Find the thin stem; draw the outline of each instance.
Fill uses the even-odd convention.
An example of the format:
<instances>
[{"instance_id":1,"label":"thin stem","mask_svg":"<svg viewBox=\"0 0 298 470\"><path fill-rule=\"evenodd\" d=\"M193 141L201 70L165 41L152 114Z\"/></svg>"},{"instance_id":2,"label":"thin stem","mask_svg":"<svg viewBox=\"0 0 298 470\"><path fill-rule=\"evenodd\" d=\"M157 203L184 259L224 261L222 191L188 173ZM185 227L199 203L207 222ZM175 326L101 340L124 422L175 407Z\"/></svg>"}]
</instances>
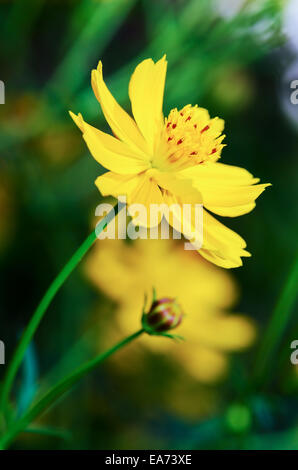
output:
<instances>
[{"instance_id":1,"label":"thin stem","mask_svg":"<svg viewBox=\"0 0 298 470\"><path fill-rule=\"evenodd\" d=\"M67 441L71 441L71 433L67 431L62 429L58 429L50 427L40 427L32 428L31 427L24 430L25 433L42 435L60 439Z\"/></svg>"},{"instance_id":2,"label":"thin stem","mask_svg":"<svg viewBox=\"0 0 298 470\"><path fill-rule=\"evenodd\" d=\"M100 233L104 230L107 225L119 212L125 206L123 205L117 204L99 223L96 228L87 238L63 268L54 280L44 295L22 335L22 336L8 367L1 393L0 408L5 414L6 405L8 401L11 390L15 377L22 362L27 348L35 333L47 309L55 296L61 287L91 247Z\"/></svg>"},{"instance_id":3,"label":"thin stem","mask_svg":"<svg viewBox=\"0 0 298 470\"><path fill-rule=\"evenodd\" d=\"M256 362L255 378L256 384L265 383L267 379L268 373L273 365L274 355L280 344L283 335L290 319L294 304L297 298L298 268L298 256L297 256L288 277L275 308L268 328L263 339Z\"/></svg>"},{"instance_id":4,"label":"thin stem","mask_svg":"<svg viewBox=\"0 0 298 470\"><path fill-rule=\"evenodd\" d=\"M68 391L87 374L96 368L98 364L135 339L146 331L143 329L140 330L121 341L107 351L99 355L93 359L85 363L72 373L62 380L48 391L23 417L12 426L3 437L0 442L0 449L6 448L20 432L24 431L30 423L57 401L60 397Z\"/></svg>"}]
</instances>

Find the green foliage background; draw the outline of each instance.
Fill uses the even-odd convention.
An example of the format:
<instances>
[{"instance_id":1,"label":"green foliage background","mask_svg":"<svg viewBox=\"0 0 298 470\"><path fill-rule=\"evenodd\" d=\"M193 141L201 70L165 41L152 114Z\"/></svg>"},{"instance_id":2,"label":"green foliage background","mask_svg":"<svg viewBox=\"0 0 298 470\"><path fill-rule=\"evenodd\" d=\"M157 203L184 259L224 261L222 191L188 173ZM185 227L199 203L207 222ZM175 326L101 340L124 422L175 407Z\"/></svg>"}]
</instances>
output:
<instances>
[{"instance_id":1,"label":"green foliage background","mask_svg":"<svg viewBox=\"0 0 298 470\"><path fill-rule=\"evenodd\" d=\"M100 167L90 156L67 111L81 112L86 120L108 131L93 95L90 84L90 71L101 57L104 65L106 81L121 104L128 108L127 86L130 74L140 60L151 56L156 61L166 52L169 63L165 97L165 115L171 108L196 103L226 120L227 147L223 153L223 162L242 166L273 185L260 200L254 213L231 221L229 225L245 237L254 258L245 261L244 267L232 272L240 284L242 294L238 310L251 313L260 327L258 342L248 353L232 359L232 370L228 380L216 387L220 402L216 411L197 423L173 416L158 405L158 392L161 387L171 394L170 379L176 371L169 369L161 382L154 383L164 372L163 364L152 357L147 360L142 376L133 384L127 384L123 376L107 364L96 374L86 380L42 421L47 424L45 435L23 433L14 448L100 448L275 449L298 448L298 375L289 359L291 341L298 338L297 314L294 309L297 280L296 255L297 211L297 125L284 114L281 104L282 95L290 100L290 87L282 81L284 72L294 58L282 33L282 19L286 1L244 1L245 7L237 14L223 10L215 0L93 0L71 1L19 0L0 2L0 78L6 84L6 104L0 107L0 181L5 195L0 201L0 338L5 341L7 361L11 357L16 341L45 289L90 230L90 220L101 197L94 185ZM79 268L71 277L52 304L28 353L13 393L20 413L33 398L40 375L52 382L92 353L92 339L81 340L77 347L72 347L82 335L83 325L99 294L92 289ZM102 297L103 312L113 307ZM52 433L49 423L62 431Z\"/></svg>"}]
</instances>

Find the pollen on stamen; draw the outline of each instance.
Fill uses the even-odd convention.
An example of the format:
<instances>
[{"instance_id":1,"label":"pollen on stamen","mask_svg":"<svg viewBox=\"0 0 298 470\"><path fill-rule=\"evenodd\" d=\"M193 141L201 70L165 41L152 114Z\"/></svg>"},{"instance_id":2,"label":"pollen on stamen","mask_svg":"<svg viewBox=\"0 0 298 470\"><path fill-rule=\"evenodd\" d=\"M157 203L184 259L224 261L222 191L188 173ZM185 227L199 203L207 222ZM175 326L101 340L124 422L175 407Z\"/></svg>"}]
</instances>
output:
<instances>
[{"instance_id":1,"label":"pollen on stamen","mask_svg":"<svg viewBox=\"0 0 298 470\"><path fill-rule=\"evenodd\" d=\"M207 125L201 130L201 134L202 133L206 131L210 128L209 125Z\"/></svg>"},{"instance_id":2,"label":"pollen on stamen","mask_svg":"<svg viewBox=\"0 0 298 470\"><path fill-rule=\"evenodd\" d=\"M196 106L187 106L180 110L175 109L170 112L165 125L165 136L167 145L166 156L168 162L176 165L177 169L210 161L216 161L220 156L221 151L223 147L221 143L225 135L221 135L219 122L215 119L210 119L208 112Z\"/></svg>"}]
</instances>

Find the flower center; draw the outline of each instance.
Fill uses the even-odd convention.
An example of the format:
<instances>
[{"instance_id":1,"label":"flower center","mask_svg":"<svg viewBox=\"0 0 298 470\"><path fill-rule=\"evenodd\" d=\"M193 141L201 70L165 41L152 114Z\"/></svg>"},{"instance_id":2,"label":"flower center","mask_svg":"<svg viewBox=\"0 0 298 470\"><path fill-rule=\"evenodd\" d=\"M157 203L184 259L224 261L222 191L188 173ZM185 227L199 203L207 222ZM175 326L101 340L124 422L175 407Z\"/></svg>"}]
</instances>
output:
<instances>
[{"instance_id":1,"label":"flower center","mask_svg":"<svg viewBox=\"0 0 298 470\"><path fill-rule=\"evenodd\" d=\"M187 105L180 110L173 109L165 120L165 125L162 137L161 147L163 158L163 166L170 166L172 170L178 170L206 162L216 161L220 157L221 151L224 146L222 142L225 136L221 134L224 126L223 120L218 118L211 119L207 110L196 106Z\"/></svg>"}]
</instances>

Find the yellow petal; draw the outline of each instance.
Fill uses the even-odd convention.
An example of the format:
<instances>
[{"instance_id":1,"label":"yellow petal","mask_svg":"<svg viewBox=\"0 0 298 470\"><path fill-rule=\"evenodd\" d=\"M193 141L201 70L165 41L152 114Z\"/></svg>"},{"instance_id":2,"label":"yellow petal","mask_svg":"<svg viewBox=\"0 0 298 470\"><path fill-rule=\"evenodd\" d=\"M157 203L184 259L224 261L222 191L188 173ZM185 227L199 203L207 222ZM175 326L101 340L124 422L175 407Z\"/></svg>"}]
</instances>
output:
<instances>
[{"instance_id":1,"label":"yellow petal","mask_svg":"<svg viewBox=\"0 0 298 470\"><path fill-rule=\"evenodd\" d=\"M139 182L140 177L137 175L121 175L111 172L107 172L96 179L95 183L98 188L103 196L111 196L115 197L122 196L126 196L126 197L134 191Z\"/></svg>"},{"instance_id":2,"label":"yellow petal","mask_svg":"<svg viewBox=\"0 0 298 470\"><path fill-rule=\"evenodd\" d=\"M251 211L255 206L254 202L257 198L265 189L270 184L263 184L247 186L239 186L222 187L220 186L216 187L212 185L205 185L203 184L199 186L203 196L204 205L207 209L219 215L233 217L245 214Z\"/></svg>"},{"instance_id":3,"label":"yellow petal","mask_svg":"<svg viewBox=\"0 0 298 470\"><path fill-rule=\"evenodd\" d=\"M99 130L85 122L80 114L77 116L70 112L71 117L81 130L83 133L83 137L93 157L103 166L108 169L116 172L120 174L135 174L145 170L148 166L148 163L132 150L128 145L112 136Z\"/></svg>"},{"instance_id":4,"label":"yellow petal","mask_svg":"<svg viewBox=\"0 0 298 470\"><path fill-rule=\"evenodd\" d=\"M196 218L202 214L196 214L193 204L190 217L184 211L182 199L170 193L164 193L164 199L165 203L173 207L169 217L167 217L168 223L177 231L183 232L184 236L192 242L194 246L202 241L202 247L198 250L201 255L216 265L227 268L232 268L242 266L241 256L247 257L251 255L244 249L246 245L245 241L236 233L222 224L214 218L205 210L203 210L203 224L202 235L200 225L195 223Z\"/></svg>"},{"instance_id":5,"label":"yellow petal","mask_svg":"<svg viewBox=\"0 0 298 470\"><path fill-rule=\"evenodd\" d=\"M162 110L167 64L165 57L155 63L150 59L142 61L136 68L131 78L129 86L129 94L131 102L133 114L138 126L149 146L149 150L153 154L156 142L163 127L163 115Z\"/></svg>"},{"instance_id":6,"label":"yellow petal","mask_svg":"<svg viewBox=\"0 0 298 470\"><path fill-rule=\"evenodd\" d=\"M125 142L135 151L139 152L145 159L149 159L147 152L147 145L134 120L129 116L117 102L108 89L103 79L102 68L102 63L99 62L97 69L92 71L91 82L94 93L102 108L102 110L107 121L116 137Z\"/></svg>"},{"instance_id":7,"label":"yellow petal","mask_svg":"<svg viewBox=\"0 0 298 470\"><path fill-rule=\"evenodd\" d=\"M249 203L251 204L232 206L215 206L207 204L205 206L207 209L216 214L221 216L230 217L235 217L240 216L246 214L250 212L255 208L256 204L254 203Z\"/></svg>"},{"instance_id":8,"label":"yellow petal","mask_svg":"<svg viewBox=\"0 0 298 470\"><path fill-rule=\"evenodd\" d=\"M103 196L111 195L115 197L122 196L127 196L128 212L133 218L135 225L150 227L156 225L154 218L150 217L151 209L151 204L159 205L163 204L163 199L162 194L156 182L152 181L150 177L144 173L136 175L119 175L112 172L108 172L98 177L95 183ZM139 213L136 212L132 213L132 208L128 207L133 204L139 204L143 205L145 210ZM162 217L162 211L158 214L157 223L159 223Z\"/></svg>"},{"instance_id":9,"label":"yellow petal","mask_svg":"<svg viewBox=\"0 0 298 470\"><path fill-rule=\"evenodd\" d=\"M181 232L186 236L194 236L197 231L195 225L197 211L195 210L196 205L200 206L202 203L202 197L199 191L192 186L191 180L177 178L176 174L161 172L155 169L150 169L146 173L151 176L162 190L164 203L172 210L164 212L165 217L168 222L176 231ZM197 238L198 241L199 236Z\"/></svg>"},{"instance_id":10,"label":"yellow petal","mask_svg":"<svg viewBox=\"0 0 298 470\"><path fill-rule=\"evenodd\" d=\"M180 176L191 178L197 187L200 183L207 184L213 183L213 185L219 184L222 186L228 186L232 185L239 186L247 186L259 182L259 178L254 178L253 175L243 168L231 165L229 165L217 162L213 163L206 163L188 168L180 172Z\"/></svg>"},{"instance_id":11,"label":"yellow petal","mask_svg":"<svg viewBox=\"0 0 298 470\"><path fill-rule=\"evenodd\" d=\"M155 179L158 184L162 189L175 195L179 199L181 204L203 204L202 194L192 185L192 180L182 179L178 178L175 174L171 173L161 172L155 169L150 169L147 173Z\"/></svg>"},{"instance_id":12,"label":"yellow petal","mask_svg":"<svg viewBox=\"0 0 298 470\"><path fill-rule=\"evenodd\" d=\"M251 320L243 316L237 315L231 315L222 314L218 315L213 315L213 317L203 322L202 327L198 327L197 337L198 341L208 345L213 348L219 349L223 351L233 351L246 348L252 344L256 336L256 329Z\"/></svg>"},{"instance_id":13,"label":"yellow petal","mask_svg":"<svg viewBox=\"0 0 298 470\"><path fill-rule=\"evenodd\" d=\"M203 246L199 253L208 260L222 267L229 268L238 267L242 265L241 257L246 257L251 255L245 249L246 245L245 241L236 233L222 224L204 210L203 231Z\"/></svg>"},{"instance_id":14,"label":"yellow petal","mask_svg":"<svg viewBox=\"0 0 298 470\"><path fill-rule=\"evenodd\" d=\"M255 178L246 170L242 168L220 163L211 163L189 168L180 173L185 177L189 178L192 176L193 185L200 190L202 194L204 206L209 210L219 215L233 217L242 215L251 211L255 206L254 202L269 184L264 184L254 185L260 180Z\"/></svg>"},{"instance_id":15,"label":"yellow petal","mask_svg":"<svg viewBox=\"0 0 298 470\"><path fill-rule=\"evenodd\" d=\"M128 200L129 204L139 204L143 205L146 209L146 214L141 212L134 217L133 218L135 224L145 227L151 227L156 225L160 223L162 216L162 212L157 214L157 220L153 217L151 215L152 204L157 205L163 204L163 197L161 191L155 181L153 181L148 175L144 174L139 176L139 184L135 188L130 194ZM130 207L128 207L128 213L131 215Z\"/></svg>"},{"instance_id":16,"label":"yellow petal","mask_svg":"<svg viewBox=\"0 0 298 470\"><path fill-rule=\"evenodd\" d=\"M165 203L171 208L170 212L165 214L166 219L171 226L178 232L183 233L184 236L193 243L195 242L197 245L202 243L201 216L201 212L200 208L201 202L201 198L200 193L196 192L196 200L194 199L193 188L189 185L188 192L186 191L184 195L180 195L174 194L168 191L164 192L163 196ZM196 209L196 204L198 205L198 209Z\"/></svg>"},{"instance_id":17,"label":"yellow petal","mask_svg":"<svg viewBox=\"0 0 298 470\"><path fill-rule=\"evenodd\" d=\"M204 258L214 264L220 267L227 269L235 268L239 267L243 265L241 258L237 259L237 260L225 257L224 257L218 252L212 251L202 248L199 250L199 254Z\"/></svg>"}]
</instances>

